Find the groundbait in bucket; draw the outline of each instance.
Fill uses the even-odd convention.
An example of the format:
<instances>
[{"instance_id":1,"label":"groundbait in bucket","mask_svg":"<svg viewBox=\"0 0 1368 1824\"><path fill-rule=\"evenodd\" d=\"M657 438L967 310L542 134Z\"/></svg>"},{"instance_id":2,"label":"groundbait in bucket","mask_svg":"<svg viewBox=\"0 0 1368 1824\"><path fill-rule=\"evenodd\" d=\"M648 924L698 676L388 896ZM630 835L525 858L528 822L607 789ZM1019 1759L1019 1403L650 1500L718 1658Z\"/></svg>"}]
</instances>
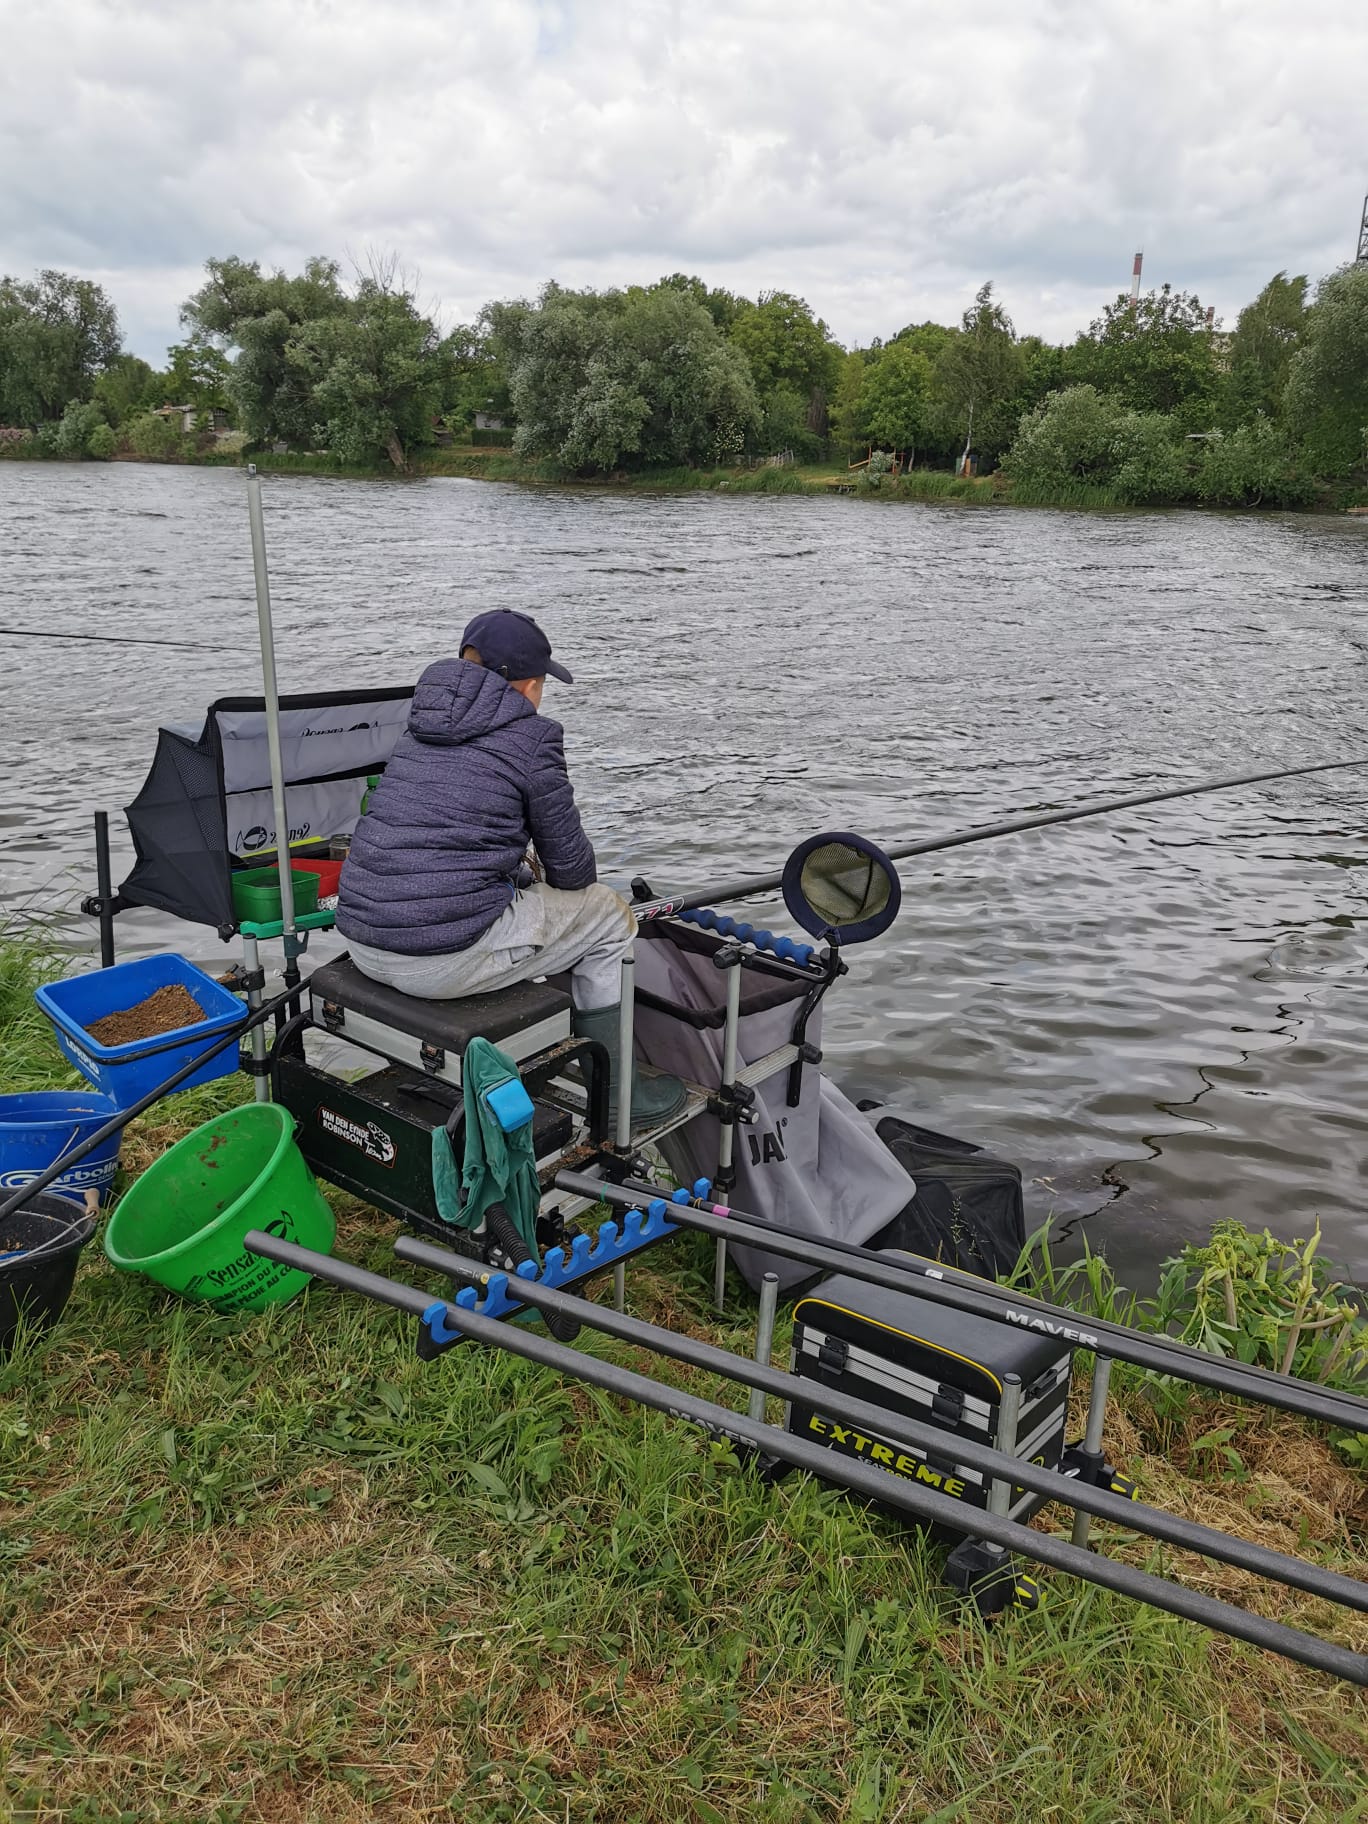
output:
<instances>
[{"instance_id":1,"label":"groundbait in bucket","mask_svg":"<svg viewBox=\"0 0 1368 1824\"><path fill-rule=\"evenodd\" d=\"M255 1103L210 1120L177 1143L135 1182L115 1209L104 1234L105 1252L116 1267L144 1274L185 1297L209 1303L220 1312L259 1311L297 1296L311 1276L246 1252L244 1236L255 1228L324 1253L330 1253L336 1232L332 1212L293 1140L293 1117L274 1103Z\"/></svg>"}]
</instances>

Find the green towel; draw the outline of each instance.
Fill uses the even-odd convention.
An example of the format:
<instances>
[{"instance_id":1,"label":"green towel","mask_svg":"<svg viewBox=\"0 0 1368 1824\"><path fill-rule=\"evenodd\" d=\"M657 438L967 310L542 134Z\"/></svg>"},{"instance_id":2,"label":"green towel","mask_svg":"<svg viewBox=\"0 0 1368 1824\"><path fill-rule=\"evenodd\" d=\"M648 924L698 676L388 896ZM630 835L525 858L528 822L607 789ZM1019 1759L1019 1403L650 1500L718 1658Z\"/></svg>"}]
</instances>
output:
<instances>
[{"instance_id":1,"label":"green towel","mask_svg":"<svg viewBox=\"0 0 1368 1824\"><path fill-rule=\"evenodd\" d=\"M450 1138L443 1127L432 1131L432 1167L434 1194L442 1219L474 1231L480 1226L491 1203L502 1201L531 1258L541 1264L536 1244L536 1224L540 1195L531 1122L507 1135L483 1099L488 1092L519 1077L515 1063L490 1042L478 1037L469 1042L462 1060L465 1141L464 1158L458 1179Z\"/></svg>"}]
</instances>

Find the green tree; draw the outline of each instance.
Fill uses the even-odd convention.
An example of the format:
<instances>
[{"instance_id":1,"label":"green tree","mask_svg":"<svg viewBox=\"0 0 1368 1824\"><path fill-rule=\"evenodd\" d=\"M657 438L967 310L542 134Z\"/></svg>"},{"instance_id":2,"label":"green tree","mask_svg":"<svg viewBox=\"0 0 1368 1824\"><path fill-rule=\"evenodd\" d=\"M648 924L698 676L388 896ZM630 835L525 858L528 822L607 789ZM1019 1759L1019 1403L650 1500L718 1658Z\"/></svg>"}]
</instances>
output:
<instances>
[{"instance_id":1,"label":"green tree","mask_svg":"<svg viewBox=\"0 0 1368 1824\"><path fill-rule=\"evenodd\" d=\"M1260 416L1236 428L1231 434L1215 436L1207 442L1197 484L1202 499L1214 505L1292 507L1306 505L1314 495L1315 485L1304 466L1299 453L1285 429L1268 418Z\"/></svg>"},{"instance_id":2,"label":"green tree","mask_svg":"<svg viewBox=\"0 0 1368 1824\"><path fill-rule=\"evenodd\" d=\"M121 426L134 416L167 402L163 376L157 374L148 363L135 355L125 353L120 355L98 376L93 389L93 399L100 405L110 425Z\"/></svg>"},{"instance_id":3,"label":"green tree","mask_svg":"<svg viewBox=\"0 0 1368 1824\"><path fill-rule=\"evenodd\" d=\"M856 350L844 356L839 366L828 412L830 437L837 453L849 460L863 448L863 434L860 421L860 400L867 373L878 351L872 350Z\"/></svg>"},{"instance_id":4,"label":"green tree","mask_svg":"<svg viewBox=\"0 0 1368 1824\"><path fill-rule=\"evenodd\" d=\"M817 459L822 452L823 438L812 429L812 403L794 388L779 386L770 390L761 403L759 427L753 439L754 446L768 454L792 453L796 459L805 462Z\"/></svg>"},{"instance_id":5,"label":"green tree","mask_svg":"<svg viewBox=\"0 0 1368 1824\"><path fill-rule=\"evenodd\" d=\"M138 456L148 460L171 461L182 459L186 451L187 440L181 432L178 419L158 415L153 411L134 419L126 428L125 433L129 447Z\"/></svg>"},{"instance_id":6,"label":"green tree","mask_svg":"<svg viewBox=\"0 0 1368 1824\"><path fill-rule=\"evenodd\" d=\"M195 332L184 343L173 345L168 352L168 378L174 398L159 402L192 406L197 412L232 411L231 383L232 379L232 363L223 349L202 332Z\"/></svg>"},{"instance_id":7,"label":"green tree","mask_svg":"<svg viewBox=\"0 0 1368 1824\"><path fill-rule=\"evenodd\" d=\"M783 291L763 292L756 304L746 303L737 314L729 329L730 342L745 355L763 411L768 408L773 394L796 394L804 405L805 433L819 440L827 430L829 400L839 375L842 351L805 301ZM778 407L769 417L787 423L791 416L786 407ZM796 430L783 439L785 446L803 439Z\"/></svg>"},{"instance_id":8,"label":"green tree","mask_svg":"<svg viewBox=\"0 0 1368 1824\"><path fill-rule=\"evenodd\" d=\"M365 463L383 452L400 472L407 469L410 451L433 442L434 429L450 395L454 357L432 321L420 312L411 287L388 263L361 280L344 310L301 325L285 346L289 363L307 378L316 431L326 447L347 462Z\"/></svg>"},{"instance_id":9,"label":"green tree","mask_svg":"<svg viewBox=\"0 0 1368 1824\"><path fill-rule=\"evenodd\" d=\"M1368 263L1340 268L1322 281L1306 319L1304 344L1290 360L1285 400L1288 423L1300 438L1317 473L1339 480L1368 467Z\"/></svg>"},{"instance_id":10,"label":"green tree","mask_svg":"<svg viewBox=\"0 0 1368 1824\"><path fill-rule=\"evenodd\" d=\"M99 460L111 460L117 452L117 438L115 432L108 423L102 422L95 426L90 435L87 446L87 453L91 458Z\"/></svg>"},{"instance_id":11,"label":"green tree","mask_svg":"<svg viewBox=\"0 0 1368 1824\"><path fill-rule=\"evenodd\" d=\"M910 464L927 433L930 417L933 374L931 358L918 350L911 340L893 340L866 369L858 399L856 421L863 434L881 449L902 453Z\"/></svg>"},{"instance_id":12,"label":"green tree","mask_svg":"<svg viewBox=\"0 0 1368 1824\"><path fill-rule=\"evenodd\" d=\"M994 299L990 281L980 288L971 307L964 314L960 333L942 347L934 362L934 389L937 415L943 432L963 437L962 456L977 447L988 461L995 461L1010 440L1014 427L1011 407L1023 384L1025 367L1009 316Z\"/></svg>"},{"instance_id":13,"label":"green tree","mask_svg":"<svg viewBox=\"0 0 1368 1824\"><path fill-rule=\"evenodd\" d=\"M1228 372L1223 389L1222 416L1229 428L1261 414L1272 419L1280 415L1291 359L1302 343L1306 322L1308 280L1303 274L1290 279L1281 271L1263 289L1257 298L1240 312L1228 352Z\"/></svg>"},{"instance_id":14,"label":"green tree","mask_svg":"<svg viewBox=\"0 0 1368 1824\"><path fill-rule=\"evenodd\" d=\"M1176 292L1168 284L1140 296L1134 304L1122 293L1068 350L1064 367L1069 379L1114 395L1133 411L1173 413L1183 431L1200 431L1211 424L1218 384L1212 334L1207 327L1205 310L1195 294Z\"/></svg>"},{"instance_id":15,"label":"green tree","mask_svg":"<svg viewBox=\"0 0 1368 1824\"><path fill-rule=\"evenodd\" d=\"M72 401L67 405L57 430L54 445L56 455L69 459L80 459L88 453L92 436L99 427L107 428L104 415L99 405L93 402Z\"/></svg>"},{"instance_id":16,"label":"green tree","mask_svg":"<svg viewBox=\"0 0 1368 1824\"><path fill-rule=\"evenodd\" d=\"M1130 504L1174 504L1190 498L1194 490L1186 448L1166 414L1128 411L1115 396L1101 393L1092 386L1080 384L1047 395L1024 417L1002 466L1013 482L1063 494L1077 484L1105 488Z\"/></svg>"},{"instance_id":17,"label":"green tree","mask_svg":"<svg viewBox=\"0 0 1368 1824\"><path fill-rule=\"evenodd\" d=\"M1131 504L1177 504L1192 497L1194 488L1186 446L1177 440L1171 419L1164 414L1124 411L1118 416L1111 440L1109 486L1118 497Z\"/></svg>"},{"instance_id":18,"label":"green tree","mask_svg":"<svg viewBox=\"0 0 1368 1824\"><path fill-rule=\"evenodd\" d=\"M720 288L711 288L699 277L677 272L659 280L653 289L667 288L678 291L706 309L718 328L725 333L729 331L739 315L752 307L749 300Z\"/></svg>"},{"instance_id":19,"label":"green tree","mask_svg":"<svg viewBox=\"0 0 1368 1824\"><path fill-rule=\"evenodd\" d=\"M1081 481L1100 485L1109 479L1113 464L1113 445L1122 411L1117 402L1090 385L1078 384L1047 396L1023 420L1003 460L1003 468L1012 480L1049 488Z\"/></svg>"},{"instance_id":20,"label":"green tree","mask_svg":"<svg viewBox=\"0 0 1368 1824\"><path fill-rule=\"evenodd\" d=\"M120 353L121 339L116 310L99 284L47 268L30 282L11 277L0 278L0 423L34 427L59 417L69 402L89 400L97 377Z\"/></svg>"},{"instance_id":21,"label":"green tree","mask_svg":"<svg viewBox=\"0 0 1368 1824\"><path fill-rule=\"evenodd\" d=\"M317 411L312 394L316 375L308 364L291 359L289 348L302 326L345 315L347 303L335 261L311 258L300 275L290 276L279 270L264 275L258 262L232 257L207 261L208 280L182 307L181 317L194 342L202 339L226 353L235 350L229 389L242 428L253 443L280 440L307 448L314 440Z\"/></svg>"},{"instance_id":22,"label":"green tree","mask_svg":"<svg viewBox=\"0 0 1368 1824\"><path fill-rule=\"evenodd\" d=\"M446 339L451 372L446 416L454 427L471 426L478 411L509 421L513 416L507 371L486 312L477 323L458 325Z\"/></svg>"},{"instance_id":23,"label":"green tree","mask_svg":"<svg viewBox=\"0 0 1368 1824\"><path fill-rule=\"evenodd\" d=\"M1032 409L1051 392L1058 390L1065 385L1065 350L1036 336L1019 337L1017 345L1023 364L1023 378L1021 388L1012 404L1012 410L1017 416Z\"/></svg>"},{"instance_id":24,"label":"green tree","mask_svg":"<svg viewBox=\"0 0 1368 1824\"><path fill-rule=\"evenodd\" d=\"M910 324L899 330L886 346L903 345L926 356L933 362L956 338L959 333L957 329L926 320L918 324Z\"/></svg>"},{"instance_id":25,"label":"green tree","mask_svg":"<svg viewBox=\"0 0 1368 1824\"><path fill-rule=\"evenodd\" d=\"M508 364L510 392L518 423L517 448L528 455L553 456L578 472L608 471L623 465L697 465L732 460L759 422L759 406L745 358L720 335L708 311L676 287L576 293L549 284L536 306L502 305L488 312L492 336Z\"/></svg>"}]
</instances>

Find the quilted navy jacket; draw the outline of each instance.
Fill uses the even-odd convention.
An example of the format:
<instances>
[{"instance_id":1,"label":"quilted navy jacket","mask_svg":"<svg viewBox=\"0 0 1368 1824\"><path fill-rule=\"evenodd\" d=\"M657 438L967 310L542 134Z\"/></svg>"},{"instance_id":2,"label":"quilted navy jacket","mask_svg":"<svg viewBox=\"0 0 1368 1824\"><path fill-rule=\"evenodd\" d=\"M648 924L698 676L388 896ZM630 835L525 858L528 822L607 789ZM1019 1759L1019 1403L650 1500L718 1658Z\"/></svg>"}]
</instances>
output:
<instances>
[{"instance_id":1,"label":"quilted navy jacket","mask_svg":"<svg viewBox=\"0 0 1368 1824\"><path fill-rule=\"evenodd\" d=\"M456 658L429 665L417 684L408 723L356 829L340 881L336 928L346 938L403 955L430 955L468 948L512 903L515 879L529 843L534 844L551 887L578 890L596 881L595 855L581 825L566 765L561 726L542 716L498 674Z\"/></svg>"}]
</instances>

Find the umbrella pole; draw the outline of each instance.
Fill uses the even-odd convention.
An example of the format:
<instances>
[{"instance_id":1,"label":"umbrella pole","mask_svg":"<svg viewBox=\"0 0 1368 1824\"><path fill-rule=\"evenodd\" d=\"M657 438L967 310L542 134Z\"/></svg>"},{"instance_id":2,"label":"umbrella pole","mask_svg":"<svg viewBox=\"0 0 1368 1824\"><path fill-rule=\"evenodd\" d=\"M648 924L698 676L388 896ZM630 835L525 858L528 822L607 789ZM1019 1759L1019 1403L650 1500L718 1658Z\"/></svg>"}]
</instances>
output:
<instances>
[{"instance_id":1,"label":"umbrella pole","mask_svg":"<svg viewBox=\"0 0 1368 1824\"><path fill-rule=\"evenodd\" d=\"M247 464L248 505L254 566L271 782L277 844L277 862L280 884L285 965L284 980L287 989L299 985L298 957L301 947L297 936L290 857L289 827L279 724L279 701L265 540L260 477L255 464ZM257 1078L258 1096L265 1089L264 1079Z\"/></svg>"}]
</instances>

